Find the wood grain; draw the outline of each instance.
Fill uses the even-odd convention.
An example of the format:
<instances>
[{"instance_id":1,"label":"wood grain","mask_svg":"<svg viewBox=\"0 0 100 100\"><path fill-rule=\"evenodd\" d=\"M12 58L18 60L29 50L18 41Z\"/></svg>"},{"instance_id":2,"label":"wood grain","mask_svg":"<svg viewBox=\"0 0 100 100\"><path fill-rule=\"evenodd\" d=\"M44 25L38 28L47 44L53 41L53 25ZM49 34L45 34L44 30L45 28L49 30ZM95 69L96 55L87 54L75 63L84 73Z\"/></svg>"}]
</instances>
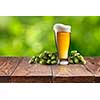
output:
<instances>
[{"instance_id":1,"label":"wood grain","mask_svg":"<svg viewBox=\"0 0 100 100\"><path fill-rule=\"evenodd\" d=\"M22 58L20 57L12 57L14 58L10 57L0 57L0 82L9 82L11 74L15 71L16 68Z\"/></svg>"},{"instance_id":2,"label":"wood grain","mask_svg":"<svg viewBox=\"0 0 100 100\"><path fill-rule=\"evenodd\" d=\"M76 64L74 65L68 65L62 66L60 65L52 66L53 74L53 82L56 82L54 83L59 82L94 82L94 78L91 72L90 72L85 68L86 67L80 64Z\"/></svg>"},{"instance_id":3,"label":"wood grain","mask_svg":"<svg viewBox=\"0 0 100 100\"><path fill-rule=\"evenodd\" d=\"M28 62L30 58L28 57L24 57L26 58L23 58L22 62L19 64L15 71L11 76L12 76L11 79L12 82L51 82L52 80L52 78L51 67L46 65L34 64L29 64ZM25 80L28 79L27 81Z\"/></svg>"},{"instance_id":4,"label":"wood grain","mask_svg":"<svg viewBox=\"0 0 100 100\"><path fill-rule=\"evenodd\" d=\"M95 57L94 60L96 66L98 67L94 74L95 74L95 81L96 83L100 83L100 57Z\"/></svg>"},{"instance_id":5,"label":"wood grain","mask_svg":"<svg viewBox=\"0 0 100 100\"><path fill-rule=\"evenodd\" d=\"M93 57L95 58L91 57L88 57L84 59L88 62L87 63L85 66L92 74L96 74L95 73L99 67L98 64L97 64L100 59L100 57Z\"/></svg>"},{"instance_id":6,"label":"wood grain","mask_svg":"<svg viewBox=\"0 0 100 100\"><path fill-rule=\"evenodd\" d=\"M84 66L89 70L90 72L91 70L91 72L94 76L95 77L94 82L99 83L100 83L100 57L88 57L87 59L86 57L87 63L88 64Z\"/></svg>"}]
</instances>

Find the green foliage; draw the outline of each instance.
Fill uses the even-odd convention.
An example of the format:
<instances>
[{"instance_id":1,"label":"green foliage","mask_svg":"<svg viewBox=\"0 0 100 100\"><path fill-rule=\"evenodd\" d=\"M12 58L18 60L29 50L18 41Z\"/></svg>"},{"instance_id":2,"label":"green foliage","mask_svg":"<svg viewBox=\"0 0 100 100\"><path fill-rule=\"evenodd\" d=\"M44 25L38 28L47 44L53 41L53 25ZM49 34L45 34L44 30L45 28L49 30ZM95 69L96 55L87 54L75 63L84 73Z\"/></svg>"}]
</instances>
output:
<instances>
[{"instance_id":1,"label":"green foliage","mask_svg":"<svg viewBox=\"0 0 100 100\"><path fill-rule=\"evenodd\" d=\"M72 26L71 41L70 50L72 50L77 49L82 55L87 56L100 56L100 17L98 16L13 16L15 17L9 16L3 16L1 17L0 18L0 56L31 56L36 55L45 50L51 51L52 52L56 52L55 40L54 39L53 25L56 23L70 24Z\"/></svg>"}]
</instances>

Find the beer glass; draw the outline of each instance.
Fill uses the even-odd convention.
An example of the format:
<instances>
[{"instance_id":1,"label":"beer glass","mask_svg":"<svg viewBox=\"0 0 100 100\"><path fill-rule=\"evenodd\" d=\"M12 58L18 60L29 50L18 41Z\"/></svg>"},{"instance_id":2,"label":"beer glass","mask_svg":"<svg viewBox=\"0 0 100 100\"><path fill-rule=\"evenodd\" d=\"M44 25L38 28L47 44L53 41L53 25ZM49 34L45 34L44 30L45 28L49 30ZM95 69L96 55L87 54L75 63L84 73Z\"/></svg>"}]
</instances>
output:
<instances>
[{"instance_id":1,"label":"beer glass","mask_svg":"<svg viewBox=\"0 0 100 100\"><path fill-rule=\"evenodd\" d=\"M55 37L56 45L58 53L58 64L64 64L62 65L67 64L68 64L68 52L70 44L70 40L71 26L69 25L57 24L56 23L53 27L55 33Z\"/></svg>"}]
</instances>

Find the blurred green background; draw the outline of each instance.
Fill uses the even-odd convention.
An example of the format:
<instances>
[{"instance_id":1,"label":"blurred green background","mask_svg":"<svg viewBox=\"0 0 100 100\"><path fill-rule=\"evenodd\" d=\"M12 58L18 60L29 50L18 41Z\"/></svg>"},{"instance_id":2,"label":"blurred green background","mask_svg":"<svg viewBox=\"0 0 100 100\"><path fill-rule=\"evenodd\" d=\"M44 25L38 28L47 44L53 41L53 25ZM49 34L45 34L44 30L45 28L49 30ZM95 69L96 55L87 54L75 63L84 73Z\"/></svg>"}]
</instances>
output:
<instances>
[{"instance_id":1,"label":"blurred green background","mask_svg":"<svg viewBox=\"0 0 100 100\"><path fill-rule=\"evenodd\" d=\"M82 54L85 56L100 56L100 17L98 16L0 16L0 56L31 56L36 55L45 50L55 52L56 50L54 38L53 25L56 23L70 24L72 26L71 43L70 50L77 50Z\"/></svg>"}]
</instances>

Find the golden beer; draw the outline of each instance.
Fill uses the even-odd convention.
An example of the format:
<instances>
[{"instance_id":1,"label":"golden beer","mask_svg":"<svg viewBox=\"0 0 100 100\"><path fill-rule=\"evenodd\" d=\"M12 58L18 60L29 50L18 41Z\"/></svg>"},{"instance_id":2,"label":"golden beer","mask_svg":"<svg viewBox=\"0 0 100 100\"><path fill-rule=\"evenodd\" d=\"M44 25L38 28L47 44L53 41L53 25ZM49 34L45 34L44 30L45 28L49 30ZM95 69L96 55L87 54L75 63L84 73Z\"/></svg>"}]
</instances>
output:
<instances>
[{"instance_id":1,"label":"golden beer","mask_svg":"<svg viewBox=\"0 0 100 100\"><path fill-rule=\"evenodd\" d=\"M59 55L58 55L60 59L64 59L68 58L68 53L70 42L70 33L68 32L57 32L57 46Z\"/></svg>"},{"instance_id":2,"label":"golden beer","mask_svg":"<svg viewBox=\"0 0 100 100\"><path fill-rule=\"evenodd\" d=\"M54 26L55 36L57 48L58 54L59 61L58 59L58 64L68 64L68 52L70 44L70 40L71 26L67 25L59 24L55 24Z\"/></svg>"}]
</instances>

